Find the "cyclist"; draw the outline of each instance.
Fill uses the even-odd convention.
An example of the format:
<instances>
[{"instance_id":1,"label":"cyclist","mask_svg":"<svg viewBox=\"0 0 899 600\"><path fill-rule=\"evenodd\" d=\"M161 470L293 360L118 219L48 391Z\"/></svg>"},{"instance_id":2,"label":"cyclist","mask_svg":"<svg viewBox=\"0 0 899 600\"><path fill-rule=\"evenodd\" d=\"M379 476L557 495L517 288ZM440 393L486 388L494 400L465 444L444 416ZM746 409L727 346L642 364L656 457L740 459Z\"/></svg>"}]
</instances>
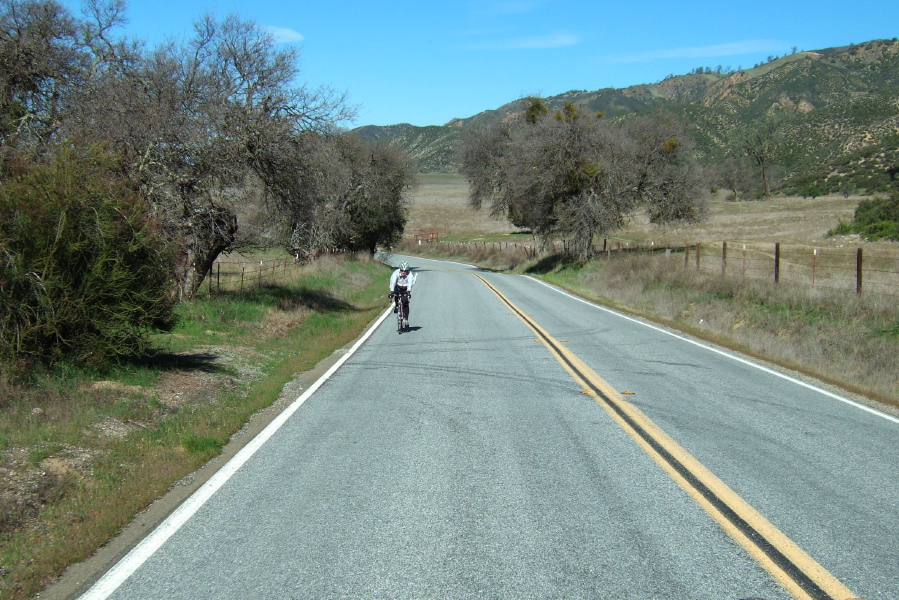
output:
<instances>
[{"instance_id":1,"label":"cyclist","mask_svg":"<svg viewBox=\"0 0 899 600\"><path fill-rule=\"evenodd\" d=\"M403 326L408 328L409 306L409 300L411 296L411 290L415 281L415 276L411 274L409 264L405 261L400 263L399 267L392 273L389 284L390 296L395 301L394 310L395 314L398 310L398 304L402 299L405 316Z\"/></svg>"}]
</instances>

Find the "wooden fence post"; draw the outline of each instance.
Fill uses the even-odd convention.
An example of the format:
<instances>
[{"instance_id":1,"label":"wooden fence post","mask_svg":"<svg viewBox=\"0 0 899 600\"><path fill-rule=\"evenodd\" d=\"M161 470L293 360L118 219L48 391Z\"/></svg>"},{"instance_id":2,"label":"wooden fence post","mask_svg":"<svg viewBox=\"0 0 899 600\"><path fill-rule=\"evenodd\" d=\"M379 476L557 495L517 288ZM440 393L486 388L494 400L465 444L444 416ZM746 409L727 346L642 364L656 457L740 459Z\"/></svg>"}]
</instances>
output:
<instances>
[{"instance_id":1,"label":"wooden fence post","mask_svg":"<svg viewBox=\"0 0 899 600\"><path fill-rule=\"evenodd\" d=\"M856 292L859 296L862 292L863 264L863 251L861 247L857 248L856 265Z\"/></svg>"},{"instance_id":2,"label":"wooden fence post","mask_svg":"<svg viewBox=\"0 0 899 600\"><path fill-rule=\"evenodd\" d=\"M727 271L727 243L726 241L722 243L722 275L726 275Z\"/></svg>"},{"instance_id":3,"label":"wooden fence post","mask_svg":"<svg viewBox=\"0 0 899 600\"><path fill-rule=\"evenodd\" d=\"M245 266L246 265L242 265L241 270L241 275L239 292L242 296L244 284Z\"/></svg>"},{"instance_id":4,"label":"wooden fence post","mask_svg":"<svg viewBox=\"0 0 899 600\"><path fill-rule=\"evenodd\" d=\"M696 246L696 256L695 260L696 266L697 271L701 270L701 244L697 243Z\"/></svg>"},{"instance_id":5,"label":"wooden fence post","mask_svg":"<svg viewBox=\"0 0 899 600\"><path fill-rule=\"evenodd\" d=\"M684 269L688 268L689 262L690 247L689 245L685 245L684 260Z\"/></svg>"},{"instance_id":6,"label":"wooden fence post","mask_svg":"<svg viewBox=\"0 0 899 600\"><path fill-rule=\"evenodd\" d=\"M812 280L812 287L815 287L816 283L816 276L817 264L818 250L819 249L815 248L813 253Z\"/></svg>"},{"instance_id":7,"label":"wooden fence post","mask_svg":"<svg viewBox=\"0 0 899 600\"><path fill-rule=\"evenodd\" d=\"M779 283L780 269L780 243L775 243L774 281L776 284Z\"/></svg>"}]
</instances>

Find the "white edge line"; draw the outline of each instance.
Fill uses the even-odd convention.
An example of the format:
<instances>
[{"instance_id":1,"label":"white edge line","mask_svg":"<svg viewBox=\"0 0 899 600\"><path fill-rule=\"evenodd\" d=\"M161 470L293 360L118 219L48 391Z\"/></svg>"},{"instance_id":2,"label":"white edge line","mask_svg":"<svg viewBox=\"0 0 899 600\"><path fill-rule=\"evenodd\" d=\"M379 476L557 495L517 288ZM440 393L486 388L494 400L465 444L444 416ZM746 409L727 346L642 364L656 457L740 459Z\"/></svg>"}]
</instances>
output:
<instances>
[{"instance_id":1,"label":"white edge line","mask_svg":"<svg viewBox=\"0 0 899 600\"><path fill-rule=\"evenodd\" d=\"M752 367L781 378L806 388L810 389L857 408L899 424L899 419L893 416L855 401L810 384L798 379L706 344L677 334L662 328L631 317L611 309L599 305L569 293L553 285L531 276L525 277L563 295L608 313L652 329L678 339L713 352Z\"/></svg>"},{"instance_id":2,"label":"white edge line","mask_svg":"<svg viewBox=\"0 0 899 600\"><path fill-rule=\"evenodd\" d=\"M202 486L186 500L155 529L114 566L101 577L79 600L105 600L117 589L201 508L272 436L312 394L316 392L362 345L391 313L392 309L388 308L368 331L321 377L289 406L273 420Z\"/></svg>"}]
</instances>

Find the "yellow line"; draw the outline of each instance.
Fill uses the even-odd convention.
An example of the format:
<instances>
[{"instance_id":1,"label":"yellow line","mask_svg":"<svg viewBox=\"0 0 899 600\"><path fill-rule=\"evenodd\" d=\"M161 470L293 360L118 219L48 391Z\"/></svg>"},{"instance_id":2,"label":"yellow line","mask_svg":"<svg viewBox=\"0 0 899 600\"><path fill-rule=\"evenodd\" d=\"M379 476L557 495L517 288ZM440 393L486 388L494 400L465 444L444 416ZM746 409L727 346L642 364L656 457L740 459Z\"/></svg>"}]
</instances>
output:
<instances>
[{"instance_id":1,"label":"yellow line","mask_svg":"<svg viewBox=\"0 0 899 600\"><path fill-rule=\"evenodd\" d=\"M844 585L678 444L635 406L625 400L623 396L574 354L564 347L480 275L475 275L489 288L531 329L569 373L652 458L736 541L797 600L858 600L856 596Z\"/></svg>"}]
</instances>

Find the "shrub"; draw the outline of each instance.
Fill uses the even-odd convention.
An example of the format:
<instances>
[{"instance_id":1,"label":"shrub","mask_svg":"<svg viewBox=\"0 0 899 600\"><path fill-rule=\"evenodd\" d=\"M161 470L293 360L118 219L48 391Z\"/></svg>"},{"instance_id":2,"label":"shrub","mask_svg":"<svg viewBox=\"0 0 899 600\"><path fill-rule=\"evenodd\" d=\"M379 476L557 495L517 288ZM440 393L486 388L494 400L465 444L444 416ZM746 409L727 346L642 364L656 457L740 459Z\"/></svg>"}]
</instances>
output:
<instances>
[{"instance_id":1,"label":"shrub","mask_svg":"<svg viewBox=\"0 0 899 600\"><path fill-rule=\"evenodd\" d=\"M875 241L881 239L899 241L899 192L894 192L887 198L877 198L861 201L856 209L853 221L849 223L842 222L835 228L827 233L829 235L835 235L851 233L857 233L870 240Z\"/></svg>"},{"instance_id":2,"label":"shrub","mask_svg":"<svg viewBox=\"0 0 899 600\"><path fill-rule=\"evenodd\" d=\"M116 175L114 161L101 151L67 148L48 158L18 156L5 160L0 187L0 361L28 373L35 364L50 365L63 361L100 367L114 359L146 351L149 332L172 325L171 279L173 270L156 227L146 214L145 206L122 178Z\"/></svg>"}]
</instances>

